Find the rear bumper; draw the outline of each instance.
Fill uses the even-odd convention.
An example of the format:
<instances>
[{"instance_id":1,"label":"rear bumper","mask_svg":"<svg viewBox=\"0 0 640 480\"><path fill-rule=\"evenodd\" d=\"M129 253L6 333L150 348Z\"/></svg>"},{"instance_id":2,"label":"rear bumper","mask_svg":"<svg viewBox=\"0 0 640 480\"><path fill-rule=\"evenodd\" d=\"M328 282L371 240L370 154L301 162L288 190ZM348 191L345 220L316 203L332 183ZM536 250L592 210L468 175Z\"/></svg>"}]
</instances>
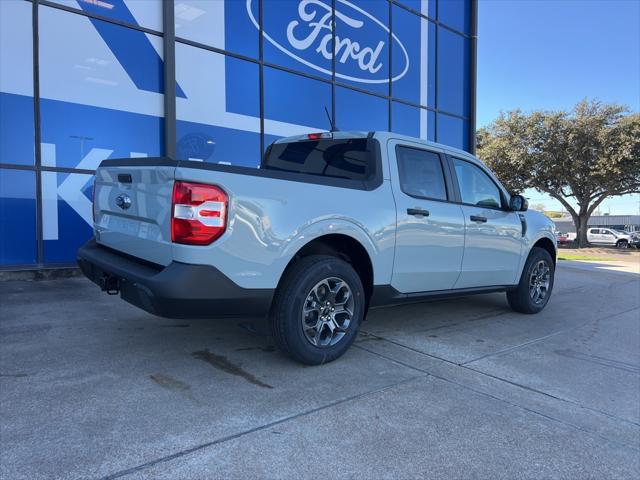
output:
<instances>
[{"instance_id":1,"label":"rear bumper","mask_svg":"<svg viewBox=\"0 0 640 480\"><path fill-rule=\"evenodd\" d=\"M115 292L119 292L122 299L152 314L172 318L202 318L248 316L264 316L268 313L274 293L274 289L246 289L239 286L214 267L206 265L196 265L174 262L165 267L159 266L125 255L96 243L94 238L79 249L77 259L78 264L85 276L104 289L106 284Z\"/></svg>"}]
</instances>

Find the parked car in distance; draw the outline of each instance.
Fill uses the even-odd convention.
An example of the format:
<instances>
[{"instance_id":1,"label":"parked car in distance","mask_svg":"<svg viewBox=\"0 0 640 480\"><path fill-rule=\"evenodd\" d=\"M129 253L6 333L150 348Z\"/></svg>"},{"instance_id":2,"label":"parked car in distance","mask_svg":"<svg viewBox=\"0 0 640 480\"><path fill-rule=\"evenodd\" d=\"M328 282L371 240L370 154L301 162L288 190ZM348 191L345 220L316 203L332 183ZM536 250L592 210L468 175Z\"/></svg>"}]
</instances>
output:
<instances>
[{"instance_id":1,"label":"parked car in distance","mask_svg":"<svg viewBox=\"0 0 640 480\"><path fill-rule=\"evenodd\" d=\"M632 246L638 249L640 249L640 233L638 232L634 232L630 234L630 246Z\"/></svg>"},{"instance_id":2,"label":"parked car in distance","mask_svg":"<svg viewBox=\"0 0 640 480\"><path fill-rule=\"evenodd\" d=\"M587 231L587 239L589 243L597 245L602 245L615 246L619 248L628 248L631 243L631 237L628 233L606 228L589 228Z\"/></svg>"},{"instance_id":3,"label":"parked car in distance","mask_svg":"<svg viewBox=\"0 0 640 480\"><path fill-rule=\"evenodd\" d=\"M541 213L527 210L527 201L521 195L510 195L485 165L471 154L445 146L387 132L325 132L280 139L268 147L259 169L155 157L103 161L96 173L94 188L94 238L78 250L78 262L84 274L104 290L154 314L172 318L267 315L277 347L293 359L308 364L322 364L340 357L352 344L369 308L428 299L503 291L514 311L533 314L545 308L553 289L556 260L556 243L551 220Z\"/></svg>"},{"instance_id":4,"label":"parked car in distance","mask_svg":"<svg viewBox=\"0 0 640 480\"><path fill-rule=\"evenodd\" d=\"M564 245L571 242L569 238L568 234L557 232L556 235L557 244L560 245Z\"/></svg>"}]
</instances>

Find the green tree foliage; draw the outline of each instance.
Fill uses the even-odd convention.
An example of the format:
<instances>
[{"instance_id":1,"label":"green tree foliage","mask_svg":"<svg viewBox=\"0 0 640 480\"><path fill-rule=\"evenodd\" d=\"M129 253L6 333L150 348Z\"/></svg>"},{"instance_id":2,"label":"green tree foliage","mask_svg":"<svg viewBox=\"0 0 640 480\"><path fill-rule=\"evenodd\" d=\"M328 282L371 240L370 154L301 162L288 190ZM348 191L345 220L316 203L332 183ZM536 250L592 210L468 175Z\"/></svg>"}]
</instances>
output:
<instances>
[{"instance_id":1,"label":"green tree foliage","mask_svg":"<svg viewBox=\"0 0 640 480\"><path fill-rule=\"evenodd\" d=\"M586 233L588 219L598 206L608 197L640 192L640 113L629 114L627 109L619 105L583 100L569 112L535 111L527 114L519 110L503 113L488 127L480 129L477 134L477 149L479 157L491 167L507 188L515 192L529 187L546 193L560 202L572 216L580 246L587 246Z\"/></svg>"}]
</instances>

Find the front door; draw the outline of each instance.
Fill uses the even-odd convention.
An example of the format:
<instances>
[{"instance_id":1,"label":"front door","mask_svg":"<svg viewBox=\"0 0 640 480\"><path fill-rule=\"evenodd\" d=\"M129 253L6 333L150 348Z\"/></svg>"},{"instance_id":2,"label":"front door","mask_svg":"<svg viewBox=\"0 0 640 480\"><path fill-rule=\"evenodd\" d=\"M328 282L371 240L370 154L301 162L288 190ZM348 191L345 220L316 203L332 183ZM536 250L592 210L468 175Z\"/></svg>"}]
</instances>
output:
<instances>
[{"instance_id":1,"label":"front door","mask_svg":"<svg viewBox=\"0 0 640 480\"><path fill-rule=\"evenodd\" d=\"M389 156L393 191L397 210L397 221L396 244L392 285L397 290L403 293L412 293L452 289L460 273L464 248L464 221L461 206L450 202L451 183L448 190L445 174L444 156L434 151L425 150L423 145L392 141L389 145Z\"/></svg>"},{"instance_id":2,"label":"front door","mask_svg":"<svg viewBox=\"0 0 640 480\"><path fill-rule=\"evenodd\" d=\"M510 285L517 283L517 276L523 244L523 227L518 213L507 209L505 199L496 183L482 167L469 161L453 158L453 164L459 190L466 227L465 248L461 274L455 286L457 288L468 288L489 286Z\"/></svg>"}]
</instances>

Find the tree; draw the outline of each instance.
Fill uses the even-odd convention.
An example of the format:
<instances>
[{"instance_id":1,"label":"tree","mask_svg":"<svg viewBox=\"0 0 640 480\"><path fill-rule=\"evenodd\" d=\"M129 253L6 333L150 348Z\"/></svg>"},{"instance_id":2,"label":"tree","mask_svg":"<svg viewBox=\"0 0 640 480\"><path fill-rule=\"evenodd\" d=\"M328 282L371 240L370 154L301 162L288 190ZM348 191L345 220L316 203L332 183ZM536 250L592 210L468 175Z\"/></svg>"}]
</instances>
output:
<instances>
[{"instance_id":1,"label":"tree","mask_svg":"<svg viewBox=\"0 0 640 480\"><path fill-rule=\"evenodd\" d=\"M479 157L485 161L511 191L521 191L526 188L533 188L546 193L561 203L571 216L576 228L578 242L580 247L588 245L586 235L588 219L600 204L608 197L640 192L640 113L629 114L627 109L619 105L583 100L570 111L535 111L531 113L524 113L520 110L503 113L488 127L480 129L477 134L477 149Z\"/></svg>"}]
</instances>

